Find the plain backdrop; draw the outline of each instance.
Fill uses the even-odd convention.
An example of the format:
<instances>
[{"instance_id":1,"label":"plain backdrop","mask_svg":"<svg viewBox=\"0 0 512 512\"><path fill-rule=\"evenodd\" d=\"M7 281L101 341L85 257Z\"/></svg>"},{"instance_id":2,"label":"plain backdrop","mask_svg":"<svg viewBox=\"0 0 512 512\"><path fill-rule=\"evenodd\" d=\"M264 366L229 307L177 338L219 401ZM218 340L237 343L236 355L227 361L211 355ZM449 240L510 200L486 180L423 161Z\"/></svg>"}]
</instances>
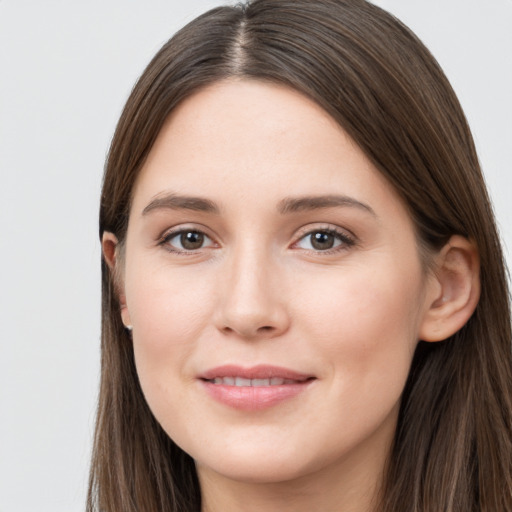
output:
<instances>
[{"instance_id":1,"label":"plain backdrop","mask_svg":"<svg viewBox=\"0 0 512 512\"><path fill-rule=\"evenodd\" d=\"M154 53L181 25L219 2L211 0L44 0L0 0L0 512L79 512L84 506L99 370L100 304L100 250L97 227L97 213L104 158L118 117L132 85ZM396 14L420 36L441 63L458 94L472 127L505 244L512 248L512 0L378 0L378 4Z\"/></svg>"}]
</instances>

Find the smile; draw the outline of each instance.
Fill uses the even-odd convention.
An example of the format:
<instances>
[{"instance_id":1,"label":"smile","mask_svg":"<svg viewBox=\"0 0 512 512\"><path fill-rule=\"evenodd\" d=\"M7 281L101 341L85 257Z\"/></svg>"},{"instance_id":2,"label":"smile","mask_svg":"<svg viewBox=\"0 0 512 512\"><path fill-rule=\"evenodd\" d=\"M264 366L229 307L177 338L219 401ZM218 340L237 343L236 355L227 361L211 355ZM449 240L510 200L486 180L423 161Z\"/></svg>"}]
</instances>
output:
<instances>
[{"instance_id":1,"label":"smile","mask_svg":"<svg viewBox=\"0 0 512 512\"><path fill-rule=\"evenodd\" d=\"M213 368L201 374L199 378L202 388L214 401L234 409L249 411L256 411L266 409L298 396L307 390L316 379L314 376L297 372L290 369L267 365L261 365L248 368L232 365L227 365Z\"/></svg>"},{"instance_id":2,"label":"smile","mask_svg":"<svg viewBox=\"0 0 512 512\"><path fill-rule=\"evenodd\" d=\"M250 379L242 377L217 377L209 381L217 385L222 385L242 387L258 387L279 386L284 385L295 384L301 381L276 377L263 379Z\"/></svg>"}]
</instances>

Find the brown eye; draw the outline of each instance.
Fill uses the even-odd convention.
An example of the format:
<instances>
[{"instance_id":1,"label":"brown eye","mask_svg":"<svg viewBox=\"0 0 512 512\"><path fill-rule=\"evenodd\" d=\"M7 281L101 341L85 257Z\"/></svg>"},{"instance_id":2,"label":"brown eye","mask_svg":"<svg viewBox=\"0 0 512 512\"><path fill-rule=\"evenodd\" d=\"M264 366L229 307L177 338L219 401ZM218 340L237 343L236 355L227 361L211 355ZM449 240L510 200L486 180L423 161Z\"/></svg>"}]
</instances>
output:
<instances>
[{"instance_id":1,"label":"brown eye","mask_svg":"<svg viewBox=\"0 0 512 512\"><path fill-rule=\"evenodd\" d=\"M168 248L171 252L178 252L196 251L214 245L211 239L206 235L200 231L190 230L181 230L170 233L160 242Z\"/></svg>"},{"instance_id":2,"label":"brown eye","mask_svg":"<svg viewBox=\"0 0 512 512\"><path fill-rule=\"evenodd\" d=\"M345 249L354 245L355 243L354 239L343 232L332 229L319 229L311 231L303 236L294 246L297 248L313 251L324 252L333 249Z\"/></svg>"},{"instance_id":3,"label":"brown eye","mask_svg":"<svg viewBox=\"0 0 512 512\"><path fill-rule=\"evenodd\" d=\"M317 250L327 250L333 248L336 241L335 236L331 233L323 231L315 232L310 235L309 234L312 247Z\"/></svg>"},{"instance_id":4,"label":"brown eye","mask_svg":"<svg viewBox=\"0 0 512 512\"><path fill-rule=\"evenodd\" d=\"M186 250L195 250L201 248L204 242L204 235L201 233L193 231L187 232L182 232L180 236L180 242L182 247Z\"/></svg>"}]
</instances>

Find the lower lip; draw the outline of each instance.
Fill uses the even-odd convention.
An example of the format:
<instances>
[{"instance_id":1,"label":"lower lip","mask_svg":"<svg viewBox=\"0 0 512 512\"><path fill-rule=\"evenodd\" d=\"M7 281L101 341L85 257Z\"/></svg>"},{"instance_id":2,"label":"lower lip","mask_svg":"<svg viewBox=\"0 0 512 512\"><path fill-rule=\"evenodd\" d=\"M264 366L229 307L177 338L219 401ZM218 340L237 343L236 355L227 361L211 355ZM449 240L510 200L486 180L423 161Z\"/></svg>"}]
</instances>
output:
<instances>
[{"instance_id":1,"label":"lower lip","mask_svg":"<svg viewBox=\"0 0 512 512\"><path fill-rule=\"evenodd\" d=\"M250 411L266 409L274 406L282 402L295 397L307 389L314 380L308 380L291 384L268 386L233 386L221 384L215 384L209 381L202 381L202 383L208 394L217 401L233 408Z\"/></svg>"}]
</instances>

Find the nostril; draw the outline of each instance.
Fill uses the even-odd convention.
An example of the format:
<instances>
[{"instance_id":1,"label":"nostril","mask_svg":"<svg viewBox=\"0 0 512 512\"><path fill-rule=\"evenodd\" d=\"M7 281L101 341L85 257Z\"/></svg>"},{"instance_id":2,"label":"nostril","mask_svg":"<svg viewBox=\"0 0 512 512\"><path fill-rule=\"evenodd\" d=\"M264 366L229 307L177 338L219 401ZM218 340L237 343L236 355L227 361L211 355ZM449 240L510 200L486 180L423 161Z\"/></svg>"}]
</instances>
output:
<instances>
[{"instance_id":1,"label":"nostril","mask_svg":"<svg viewBox=\"0 0 512 512\"><path fill-rule=\"evenodd\" d=\"M249 329L242 329L244 328L236 329L229 326L224 326L221 330L225 335L229 335L238 334L245 338L252 339L260 337L264 337L274 331L274 328L271 326L264 326L254 329L255 330Z\"/></svg>"},{"instance_id":2,"label":"nostril","mask_svg":"<svg viewBox=\"0 0 512 512\"><path fill-rule=\"evenodd\" d=\"M259 310L255 307L247 308L242 308L235 304L228 307L224 306L218 309L214 321L216 328L226 336L231 336L236 335L249 340L272 338L283 333L288 329L289 319L287 313L279 308L275 307L263 309L259 303Z\"/></svg>"}]
</instances>

